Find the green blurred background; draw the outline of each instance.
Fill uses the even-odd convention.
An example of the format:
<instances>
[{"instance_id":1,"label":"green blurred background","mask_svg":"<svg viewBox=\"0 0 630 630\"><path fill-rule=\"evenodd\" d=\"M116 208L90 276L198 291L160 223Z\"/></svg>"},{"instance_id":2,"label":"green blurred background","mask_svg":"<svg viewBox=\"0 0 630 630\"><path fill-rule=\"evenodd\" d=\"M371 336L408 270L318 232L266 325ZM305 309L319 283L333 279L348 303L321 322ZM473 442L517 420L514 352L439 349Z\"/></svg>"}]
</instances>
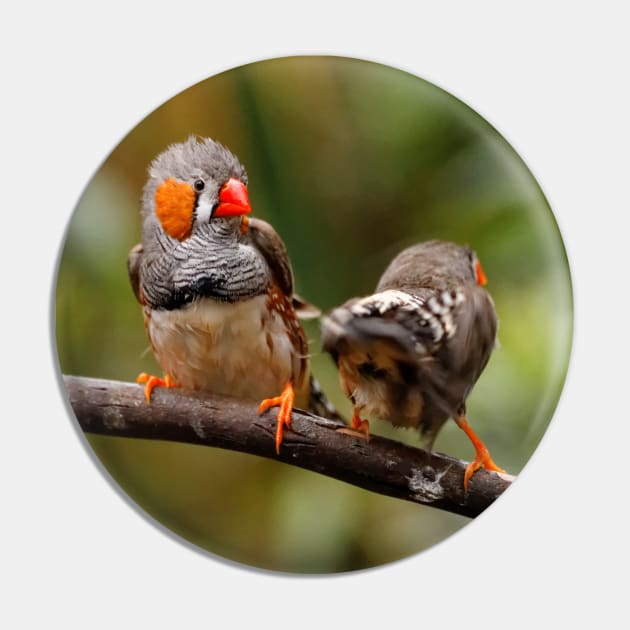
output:
<instances>
[{"instance_id":1,"label":"green blurred background","mask_svg":"<svg viewBox=\"0 0 630 630\"><path fill-rule=\"evenodd\" d=\"M292 57L258 62L215 76L175 96L146 118L122 140L88 184L69 225L58 274L56 309L57 346L62 373L133 381L139 372L162 373L148 349L140 308L131 292L126 270L127 251L140 239L139 203L148 163L170 143L183 141L191 134L211 137L227 145L247 167L253 214L271 222L285 240L292 260L298 292L327 311L352 296L370 293L389 260L405 246L434 237L471 244L482 262L500 319L499 344L468 402L469 419L499 465L518 475L542 437L558 400L568 365L572 333L572 294L567 260L557 225L540 188L517 154L489 124L457 99L428 82L395 69L363 61L332 57ZM465 525L469 519L365 491L323 476L263 458L198 446L89 436L91 446L116 481L135 502L164 525L196 545L228 559L266 569L306 573L356 570L390 562L431 547ZM314 372L332 401L348 416L351 406L341 394L332 360L320 350L318 321L304 323L310 340ZM472 445L453 422L446 423L435 449L467 460L473 456ZM375 420L372 431L417 446L417 434Z\"/></svg>"}]
</instances>

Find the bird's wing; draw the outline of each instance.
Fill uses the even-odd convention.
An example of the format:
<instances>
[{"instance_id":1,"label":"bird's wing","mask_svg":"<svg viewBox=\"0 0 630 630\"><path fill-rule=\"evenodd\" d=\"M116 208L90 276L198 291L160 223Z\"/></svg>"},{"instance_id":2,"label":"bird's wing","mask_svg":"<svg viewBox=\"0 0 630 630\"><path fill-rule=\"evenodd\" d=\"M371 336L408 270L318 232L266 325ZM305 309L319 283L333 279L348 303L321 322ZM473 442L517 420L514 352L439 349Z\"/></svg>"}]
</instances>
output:
<instances>
[{"instance_id":1,"label":"bird's wing","mask_svg":"<svg viewBox=\"0 0 630 630\"><path fill-rule=\"evenodd\" d=\"M260 251L267 263L273 275L276 282L285 295L291 296L293 292L293 275L286 247L280 236L270 224L260 219L252 218L249 222L248 232L252 240L255 247Z\"/></svg>"},{"instance_id":2,"label":"bird's wing","mask_svg":"<svg viewBox=\"0 0 630 630\"><path fill-rule=\"evenodd\" d=\"M351 301L342 308L349 312L344 317L353 329L365 336L388 338L393 345L406 352L416 361L424 360L431 356L442 361L457 372L462 369L475 344L480 343L479 372L483 369L494 344L497 325L496 315L490 297L484 289L474 286L466 286L453 290L419 289L413 292L396 290L388 290L357 300Z\"/></svg>"},{"instance_id":3,"label":"bird's wing","mask_svg":"<svg viewBox=\"0 0 630 630\"><path fill-rule=\"evenodd\" d=\"M489 295L483 288L476 286L467 286L453 293L456 298L456 304L449 314L452 322L452 326L447 335L448 343L441 345L437 355L440 361L452 374L464 374L472 386L484 369L495 346L498 323L493 303Z\"/></svg>"},{"instance_id":4,"label":"bird's wing","mask_svg":"<svg viewBox=\"0 0 630 630\"><path fill-rule=\"evenodd\" d=\"M127 265L128 273L132 289L137 300L141 303L140 290L140 282L139 273L143 252L143 247L141 243L137 243L129 252L127 260Z\"/></svg>"},{"instance_id":5,"label":"bird's wing","mask_svg":"<svg viewBox=\"0 0 630 630\"><path fill-rule=\"evenodd\" d=\"M271 225L265 221L257 218L250 218L249 223L249 233L255 247L261 252L271 271L275 281L284 294L290 297L298 317L305 319L317 317L322 313L318 308L293 292L293 274L286 246L279 235Z\"/></svg>"},{"instance_id":6,"label":"bird's wing","mask_svg":"<svg viewBox=\"0 0 630 630\"><path fill-rule=\"evenodd\" d=\"M413 342L413 353L416 359L416 377L421 385L425 399L434 408L452 414L462 407L471 389L486 365L495 344L497 327L497 318L491 298L485 290L478 286L469 285L453 290L420 290L413 296L421 303L415 310L411 308L397 308L391 317L409 333Z\"/></svg>"},{"instance_id":7,"label":"bird's wing","mask_svg":"<svg viewBox=\"0 0 630 630\"><path fill-rule=\"evenodd\" d=\"M415 364L419 357L429 355L435 339L430 329L420 325L421 318L419 314L423 301L406 292L389 290L362 298L352 300L334 310L322 323L322 341L324 349L335 357L340 354L344 354L358 350L367 356L387 356L393 361Z\"/></svg>"}]
</instances>

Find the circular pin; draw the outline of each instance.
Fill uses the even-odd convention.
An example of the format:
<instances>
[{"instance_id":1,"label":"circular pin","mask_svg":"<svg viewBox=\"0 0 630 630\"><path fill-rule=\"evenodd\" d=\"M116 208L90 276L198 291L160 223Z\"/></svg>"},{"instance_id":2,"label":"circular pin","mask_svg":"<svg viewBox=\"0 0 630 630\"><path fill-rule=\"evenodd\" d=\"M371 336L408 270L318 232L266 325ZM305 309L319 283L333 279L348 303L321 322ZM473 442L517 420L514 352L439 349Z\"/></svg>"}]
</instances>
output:
<instances>
[{"instance_id":1,"label":"circular pin","mask_svg":"<svg viewBox=\"0 0 630 630\"><path fill-rule=\"evenodd\" d=\"M203 552L251 567L298 573L337 573L377 567L420 552L447 538L501 498L533 454L554 413L566 376L572 338L573 314L571 279L562 238L544 193L519 155L491 124L446 90L398 69L356 59L319 55L262 60L212 77L185 90L151 113L115 148L89 182L75 209L63 248L56 284L56 345L66 393L87 444L120 488L121 496ZM397 299L411 289L403 284L361 311L363 317L380 317L368 336L374 345L351 346L350 313L332 315L349 300L371 296L389 263L404 249L436 238L470 248L470 289L437 284L438 314L420 289L408 301ZM432 336L442 324L450 341L465 324L458 311L475 300L473 291L487 291L496 312L499 332L465 383L465 417L459 415L447 393L462 388L452 365L467 358L455 352L440 386L439 400L449 400L451 416L439 429L430 453L423 451L420 414L432 404L423 369L438 356ZM375 330L396 314L408 324L417 309L417 327L406 328L417 363L405 364L405 336L378 337ZM355 351L343 365L323 349L321 330L329 320ZM288 333L282 331L288 319L267 308L274 292L282 292L284 309L307 313L311 304L323 311L323 319L293 320ZM383 418L386 398L414 389L413 397L400 396L401 427ZM323 418L334 406L346 423L369 420L369 442L361 431L336 432L341 421ZM277 423L278 405L257 414L262 399L278 401L284 419ZM485 336L472 324L470 342ZM479 468L466 468L477 456Z\"/></svg>"}]
</instances>

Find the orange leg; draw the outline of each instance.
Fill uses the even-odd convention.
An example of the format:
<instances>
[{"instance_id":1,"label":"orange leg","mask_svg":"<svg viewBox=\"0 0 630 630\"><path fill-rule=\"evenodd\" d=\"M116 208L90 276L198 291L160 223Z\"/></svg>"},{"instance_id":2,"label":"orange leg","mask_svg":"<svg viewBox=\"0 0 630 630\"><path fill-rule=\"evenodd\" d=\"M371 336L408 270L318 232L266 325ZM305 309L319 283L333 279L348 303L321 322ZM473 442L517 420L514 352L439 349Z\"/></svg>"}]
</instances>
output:
<instances>
[{"instance_id":1,"label":"orange leg","mask_svg":"<svg viewBox=\"0 0 630 630\"><path fill-rule=\"evenodd\" d=\"M464 489L467 490L468 482L476 470L483 466L487 470L503 473L506 472L496 465L492 459L487 448L474 432L463 415L453 418L458 426L464 431L471 441L476 451L475 459L466 467L464 478Z\"/></svg>"},{"instance_id":2,"label":"orange leg","mask_svg":"<svg viewBox=\"0 0 630 630\"><path fill-rule=\"evenodd\" d=\"M295 394L292 384L289 382L283 391L280 396L263 400L260 404L257 412L261 414L268 408L276 406L280 407L277 418L276 445L276 453L279 454L281 445L283 438L283 432L284 426L290 428L292 410Z\"/></svg>"},{"instance_id":3,"label":"orange leg","mask_svg":"<svg viewBox=\"0 0 630 630\"><path fill-rule=\"evenodd\" d=\"M366 420L362 420L357 410L354 409L349 428L345 428L345 427L337 429L338 432L362 438L368 441L370 437L369 426L369 422Z\"/></svg>"},{"instance_id":4,"label":"orange leg","mask_svg":"<svg viewBox=\"0 0 630 630\"><path fill-rule=\"evenodd\" d=\"M146 400L150 405L151 393L156 386L171 388L177 386L169 374L165 375L164 379L154 376L148 374L143 372L136 377L136 382L139 384L145 383L144 391Z\"/></svg>"}]
</instances>

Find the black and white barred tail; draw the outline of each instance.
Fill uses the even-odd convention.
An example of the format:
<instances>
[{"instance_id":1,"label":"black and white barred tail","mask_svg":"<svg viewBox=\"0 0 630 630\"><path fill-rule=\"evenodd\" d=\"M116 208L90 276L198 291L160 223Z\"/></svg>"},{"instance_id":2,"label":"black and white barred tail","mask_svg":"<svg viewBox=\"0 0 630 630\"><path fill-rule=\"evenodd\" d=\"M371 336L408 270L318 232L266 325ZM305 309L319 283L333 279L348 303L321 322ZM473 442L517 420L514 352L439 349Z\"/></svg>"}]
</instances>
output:
<instances>
[{"instance_id":1,"label":"black and white barred tail","mask_svg":"<svg viewBox=\"0 0 630 630\"><path fill-rule=\"evenodd\" d=\"M324 393L319 383L315 377L311 375L310 380L310 393L308 410L319 416L333 420L345 421L334 406L328 399Z\"/></svg>"}]
</instances>

